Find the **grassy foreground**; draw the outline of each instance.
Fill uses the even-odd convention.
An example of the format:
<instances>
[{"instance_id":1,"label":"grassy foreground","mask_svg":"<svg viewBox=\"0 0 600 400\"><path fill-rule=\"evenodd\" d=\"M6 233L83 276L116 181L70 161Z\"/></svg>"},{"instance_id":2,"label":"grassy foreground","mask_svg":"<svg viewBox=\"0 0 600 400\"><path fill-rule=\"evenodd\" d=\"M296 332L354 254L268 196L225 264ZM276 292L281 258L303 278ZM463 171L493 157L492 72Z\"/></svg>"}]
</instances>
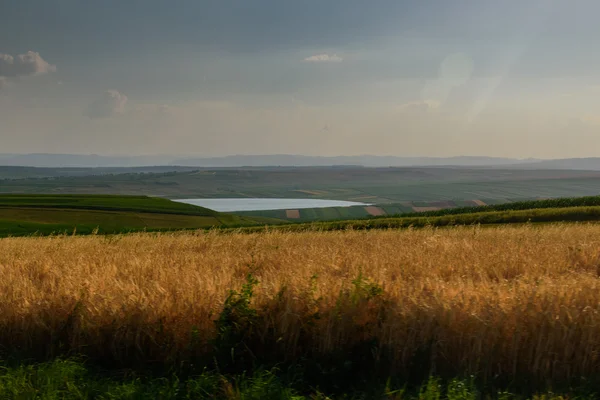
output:
<instances>
[{"instance_id":1,"label":"grassy foreground","mask_svg":"<svg viewBox=\"0 0 600 400\"><path fill-rule=\"evenodd\" d=\"M256 234L229 234L211 233L33 238L0 239L0 288L4 301L0 303L0 357L9 360L51 360L58 356L83 356L92 367L112 371L143 371L151 376L167 376L166 385L198 379L204 372L235 381L246 372L248 385L258 368L282 371L272 383L304 395L323 393L337 399L344 393L367 393L369 388L378 388L380 395L362 398L395 398L383 396L386 384L391 392L406 387L415 394L430 376L438 376L444 383L462 377L461 383L472 380L477 392L496 394L501 390L527 394L546 392L569 393L580 387L597 392L600 387L597 372L600 367L600 226L583 224L491 228L461 227L440 230L432 228L405 231L271 232ZM4 376L14 376L19 370L9 369ZM129 383L127 376L114 384Z\"/></svg>"},{"instance_id":2,"label":"grassy foreground","mask_svg":"<svg viewBox=\"0 0 600 400\"><path fill-rule=\"evenodd\" d=\"M447 381L431 378L414 388L393 389L389 382L384 385L375 385L363 391L330 396L315 388L307 388L298 376L293 377L276 369L266 371L258 370L253 373L233 375L224 375L214 371L203 371L202 373L181 378L175 375L165 377L153 378L137 376L111 376L94 372L84 364L75 360L57 359L51 362L0 369L0 398L5 399L134 399L206 399L255 400L320 400L343 399L434 400L444 399L453 400L499 399L504 400L531 399L536 400L597 399L594 393L583 390L577 393L556 394L551 392L526 396L518 395L506 390L487 394L480 391L474 384L473 379L454 379Z\"/></svg>"}]
</instances>

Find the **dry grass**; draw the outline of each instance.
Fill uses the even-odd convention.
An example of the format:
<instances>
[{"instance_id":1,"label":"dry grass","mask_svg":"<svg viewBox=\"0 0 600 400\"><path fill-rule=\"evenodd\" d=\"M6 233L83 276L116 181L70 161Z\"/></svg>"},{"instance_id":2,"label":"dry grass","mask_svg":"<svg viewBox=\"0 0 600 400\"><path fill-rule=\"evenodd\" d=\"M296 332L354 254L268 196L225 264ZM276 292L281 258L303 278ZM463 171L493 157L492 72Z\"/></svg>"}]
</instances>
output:
<instances>
[{"instance_id":1,"label":"dry grass","mask_svg":"<svg viewBox=\"0 0 600 400\"><path fill-rule=\"evenodd\" d=\"M259 280L252 303L258 311L258 321L246 338L254 354L262 351L289 360L302 356L314 357L345 350L348 358L365 356L353 346L376 339L366 353L378 364L391 359L390 371L408 375L418 367L439 375L476 374L481 377L566 382L578 377L594 377L600 367L600 225L549 225L542 227L526 227L427 229L397 231L234 234L204 233L98 237L9 238L0 240L0 347L50 355L64 350L123 361L126 357L158 362L209 352L208 341L215 336L214 320L218 318L229 290L241 288L249 271ZM197 342L191 346L192 331Z\"/></svg>"}]
</instances>

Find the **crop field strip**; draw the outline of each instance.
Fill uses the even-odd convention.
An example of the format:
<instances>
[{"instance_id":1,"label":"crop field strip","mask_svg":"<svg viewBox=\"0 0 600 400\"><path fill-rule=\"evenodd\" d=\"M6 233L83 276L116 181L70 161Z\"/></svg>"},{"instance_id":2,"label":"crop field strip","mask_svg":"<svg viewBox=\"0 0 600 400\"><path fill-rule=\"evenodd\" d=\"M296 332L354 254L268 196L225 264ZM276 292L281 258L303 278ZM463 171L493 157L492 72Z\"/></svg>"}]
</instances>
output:
<instances>
[{"instance_id":1,"label":"crop field strip","mask_svg":"<svg viewBox=\"0 0 600 400\"><path fill-rule=\"evenodd\" d=\"M324 360L342 353L364 374L371 368L408 379L425 379L432 372L444 377L476 375L483 380L541 387L549 380L569 386L582 378L593 380L600 365L600 270L598 266L600 225L556 225L538 227L458 228L363 232L271 232L256 234L227 234L213 233L33 238L9 238L0 240L0 289L5 299L0 305L0 349L19 349L24 356L42 359L49 354L80 354L98 362L125 366L132 362L171 363L189 362L210 364L215 356L211 343L223 333L215 322L227 307L249 307L250 313L234 308L227 314L230 322L241 329L232 341L238 362L284 363L303 358ZM231 289L238 291L237 297L227 299ZM245 292L247 303L239 297Z\"/></svg>"},{"instance_id":2,"label":"crop field strip","mask_svg":"<svg viewBox=\"0 0 600 400\"><path fill-rule=\"evenodd\" d=\"M304 209L300 211L301 221L348 220L352 219L377 217L382 218L396 217L400 218L417 217L435 217L449 215L469 214L500 211L511 211L560 208L600 206L600 196L590 196L575 198L562 198L539 200L527 200L503 201L486 199L485 202L479 199L466 201L409 202L378 205L386 214L373 216L363 206ZM286 215L279 210L265 210L261 211L249 211L235 213L239 215L267 217L285 219ZM552 220L556 221L556 211ZM571 217L564 220L572 220Z\"/></svg>"}]
</instances>

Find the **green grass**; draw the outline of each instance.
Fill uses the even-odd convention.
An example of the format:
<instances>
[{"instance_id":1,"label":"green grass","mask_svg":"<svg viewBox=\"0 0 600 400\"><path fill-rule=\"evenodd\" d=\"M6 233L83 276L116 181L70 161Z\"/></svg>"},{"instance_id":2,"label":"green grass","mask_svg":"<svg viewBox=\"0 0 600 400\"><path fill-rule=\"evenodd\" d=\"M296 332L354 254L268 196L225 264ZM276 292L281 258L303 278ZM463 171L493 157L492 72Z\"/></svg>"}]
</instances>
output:
<instances>
[{"instance_id":1,"label":"green grass","mask_svg":"<svg viewBox=\"0 0 600 400\"><path fill-rule=\"evenodd\" d=\"M265 370L258 368L253 371L234 375L205 370L199 373L156 376L139 374L134 371L107 371L91 367L75 359L56 359L43 363L0 366L0 399L129 399L225 399L248 400L322 400L345 399L468 400L487 399L518 400L533 399L537 400L596 399L595 393L585 388L567 390L559 394L548 390L542 394L515 394L510 391L487 388L476 384L474 378L445 380L431 378L419 385L411 387L391 379L372 382L369 388L353 389L348 386L346 390L324 392L303 381L302 376L283 373L277 369Z\"/></svg>"},{"instance_id":2,"label":"green grass","mask_svg":"<svg viewBox=\"0 0 600 400\"><path fill-rule=\"evenodd\" d=\"M304 399L297 396L294 390L284 385L274 373L258 371L252 375L226 376L213 372L206 372L181 379L174 375L159 378L113 376L91 372L82 362L57 359L46 363L8 367L0 370L0 398L5 399L132 399L215 399L219 398L252 399Z\"/></svg>"},{"instance_id":3,"label":"green grass","mask_svg":"<svg viewBox=\"0 0 600 400\"><path fill-rule=\"evenodd\" d=\"M185 215L208 216L218 216L217 212L206 208L172 201L164 198L143 196L94 195L19 195L0 195L0 208L5 207L58 208L67 209L121 211Z\"/></svg>"},{"instance_id":4,"label":"green grass","mask_svg":"<svg viewBox=\"0 0 600 400\"><path fill-rule=\"evenodd\" d=\"M0 236L19 236L37 233L43 235L75 232L80 234L101 233L123 233L139 231L159 231L185 229L202 229L216 227L235 227L262 224L272 224L281 222L273 219L245 217L222 213L196 206L171 201L166 199L141 196L79 195L0 195Z\"/></svg>"}]
</instances>

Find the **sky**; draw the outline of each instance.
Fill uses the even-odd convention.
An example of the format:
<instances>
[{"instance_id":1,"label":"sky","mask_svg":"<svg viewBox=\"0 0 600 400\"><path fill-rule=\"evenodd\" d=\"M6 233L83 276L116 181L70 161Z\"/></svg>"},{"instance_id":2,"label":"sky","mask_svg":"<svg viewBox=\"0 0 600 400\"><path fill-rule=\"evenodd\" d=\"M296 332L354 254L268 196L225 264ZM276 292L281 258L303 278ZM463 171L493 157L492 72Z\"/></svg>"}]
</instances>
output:
<instances>
[{"instance_id":1,"label":"sky","mask_svg":"<svg viewBox=\"0 0 600 400\"><path fill-rule=\"evenodd\" d=\"M67 153L121 155L163 154L209 156L260 154L442 156L474 155L526 158L600 157L600 23L600 3L596 0L370 0L101 0L0 0L0 153Z\"/></svg>"}]
</instances>

